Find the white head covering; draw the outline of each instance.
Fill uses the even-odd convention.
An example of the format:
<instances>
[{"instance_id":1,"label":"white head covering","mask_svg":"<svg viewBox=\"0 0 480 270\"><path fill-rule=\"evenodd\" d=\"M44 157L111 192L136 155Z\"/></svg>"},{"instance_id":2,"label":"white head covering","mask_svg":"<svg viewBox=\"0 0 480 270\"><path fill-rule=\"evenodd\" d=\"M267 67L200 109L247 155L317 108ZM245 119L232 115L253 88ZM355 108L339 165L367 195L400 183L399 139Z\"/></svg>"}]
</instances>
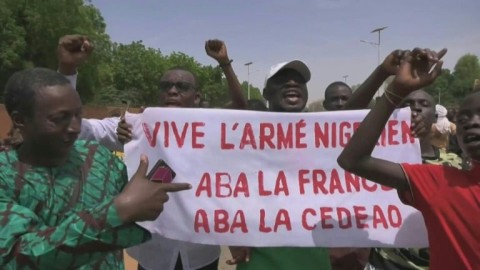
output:
<instances>
[{"instance_id":1,"label":"white head covering","mask_svg":"<svg viewBox=\"0 0 480 270\"><path fill-rule=\"evenodd\" d=\"M305 83L309 81L311 77L311 74L309 69L307 65L303 62L299 60L294 60L287 62L283 62L272 66L265 79L265 87L266 85L268 80L279 72L284 69L292 69L297 71L305 80Z\"/></svg>"},{"instance_id":2,"label":"white head covering","mask_svg":"<svg viewBox=\"0 0 480 270\"><path fill-rule=\"evenodd\" d=\"M447 117L446 118L448 111L444 106L438 104L435 106L436 110L437 118L436 127L438 131L442 134L447 134L451 133L451 124Z\"/></svg>"}]
</instances>

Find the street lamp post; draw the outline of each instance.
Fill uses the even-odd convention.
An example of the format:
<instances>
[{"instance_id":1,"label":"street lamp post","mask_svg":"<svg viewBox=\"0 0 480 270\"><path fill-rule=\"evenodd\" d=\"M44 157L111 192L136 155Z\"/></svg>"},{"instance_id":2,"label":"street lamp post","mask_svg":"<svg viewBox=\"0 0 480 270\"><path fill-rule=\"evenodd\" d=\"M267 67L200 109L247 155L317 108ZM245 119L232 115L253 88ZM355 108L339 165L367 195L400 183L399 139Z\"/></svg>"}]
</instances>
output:
<instances>
[{"instance_id":1,"label":"street lamp post","mask_svg":"<svg viewBox=\"0 0 480 270\"><path fill-rule=\"evenodd\" d=\"M365 43L378 47L377 48L378 53L377 56L377 65L381 64L380 63L380 59L379 54L380 50L379 47L379 43L373 42L362 40L359 41Z\"/></svg>"},{"instance_id":2,"label":"street lamp post","mask_svg":"<svg viewBox=\"0 0 480 270\"><path fill-rule=\"evenodd\" d=\"M381 31L385 30L388 26L383 27L377 28L371 31L370 33L374 33L378 32L378 41L377 43L373 42L369 42L364 40L360 40L361 42L366 43L377 46L377 66L380 65L380 61L381 43ZM377 95L379 96L381 95L380 90Z\"/></svg>"},{"instance_id":3,"label":"street lamp post","mask_svg":"<svg viewBox=\"0 0 480 270\"><path fill-rule=\"evenodd\" d=\"M244 66L247 66L247 100L250 100L250 82L249 80L250 72L249 68L252 63L253 65L253 62L249 62L244 64L246 65Z\"/></svg>"},{"instance_id":4,"label":"street lamp post","mask_svg":"<svg viewBox=\"0 0 480 270\"><path fill-rule=\"evenodd\" d=\"M379 66L380 63L380 56L381 40L381 31L385 30L388 26L384 26L386 27L382 27L372 30L371 33L379 32L378 33L378 47L377 62Z\"/></svg>"},{"instance_id":5,"label":"street lamp post","mask_svg":"<svg viewBox=\"0 0 480 270\"><path fill-rule=\"evenodd\" d=\"M341 77L343 78L345 83L347 83L347 79L349 75L345 75Z\"/></svg>"}]
</instances>

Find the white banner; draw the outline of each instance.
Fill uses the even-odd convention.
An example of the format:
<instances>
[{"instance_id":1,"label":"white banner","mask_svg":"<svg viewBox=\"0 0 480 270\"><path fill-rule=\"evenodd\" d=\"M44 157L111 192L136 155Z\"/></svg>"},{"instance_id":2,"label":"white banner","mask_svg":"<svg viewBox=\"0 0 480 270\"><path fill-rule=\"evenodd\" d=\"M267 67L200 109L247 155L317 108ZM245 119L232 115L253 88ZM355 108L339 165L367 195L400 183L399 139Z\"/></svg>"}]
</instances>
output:
<instances>
[{"instance_id":1,"label":"white banner","mask_svg":"<svg viewBox=\"0 0 480 270\"><path fill-rule=\"evenodd\" d=\"M338 166L336 159L356 128L366 115L367 111L349 111L294 114L229 110L197 109L148 108L141 115L127 115L127 120L133 127L134 140L125 146L125 160L130 178L138 166L140 154L148 155L150 170L161 158L177 173L174 182L189 182L193 186L192 190L172 194L162 214L156 221L140 223L145 228L169 238L196 243L247 246L315 246L338 247L427 247L427 236L422 216L414 209L401 203L395 191L384 187L346 172ZM409 132L410 110L404 109L395 112L384 131L374 152L374 156L397 162L421 163L419 143L411 137Z\"/></svg>"}]
</instances>

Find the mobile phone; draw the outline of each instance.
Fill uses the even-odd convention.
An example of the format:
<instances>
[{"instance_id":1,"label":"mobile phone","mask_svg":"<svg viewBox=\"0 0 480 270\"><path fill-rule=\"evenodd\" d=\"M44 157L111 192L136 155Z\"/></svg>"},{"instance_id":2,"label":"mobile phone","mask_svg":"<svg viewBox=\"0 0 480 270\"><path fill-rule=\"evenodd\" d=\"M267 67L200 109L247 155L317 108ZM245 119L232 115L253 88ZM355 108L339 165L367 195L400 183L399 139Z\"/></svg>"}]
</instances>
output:
<instances>
[{"instance_id":1,"label":"mobile phone","mask_svg":"<svg viewBox=\"0 0 480 270\"><path fill-rule=\"evenodd\" d=\"M130 104L130 102L125 100L121 100L122 104L126 105L125 106L123 111L120 117L120 119L124 120L125 119L125 115L129 108Z\"/></svg>"},{"instance_id":2,"label":"mobile phone","mask_svg":"<svg viewBox=\"0 0 480 270\"><path fill-rule=\"evenodd\" d=\"M150 171L147 176L147 177L150 181L154 181L166 183L171 183L175 177L177 175L176 174L171 168L164 160L160 159L156 163Z\"/></svg>"}]
</instances>

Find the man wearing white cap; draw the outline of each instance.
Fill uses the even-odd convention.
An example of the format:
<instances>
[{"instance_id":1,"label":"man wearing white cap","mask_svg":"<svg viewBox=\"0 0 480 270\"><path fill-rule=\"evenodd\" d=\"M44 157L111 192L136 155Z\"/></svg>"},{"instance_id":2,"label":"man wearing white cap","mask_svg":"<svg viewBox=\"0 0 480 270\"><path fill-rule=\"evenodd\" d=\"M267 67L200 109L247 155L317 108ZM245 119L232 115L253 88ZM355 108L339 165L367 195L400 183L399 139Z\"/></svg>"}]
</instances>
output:
<instances>
[{"instance_id":1,"label":"man wearing white cap","mask_svg":"<svg viewBox=\"0 0 480 270\"><path fill-rule=\"evenodd\" d=\"M269 110L277 112L301 112L306 106L308 99L308 93L306 83L310 80L311 76L309 68L302 61L294 60L289 62L285 62L272 66L265 80L265 87L262 94L269 103Z\"/></svg>"},{"instance_id":2,"label":"man wearing white cap","mask_svg":"<svg viewBox=\"0 0 480 270\"><path fill-rule=\"evenodd\" d=\"M227 262L231 264L241 263L237 266L237 270L268 269L300 269L304 270L315 269L331 269L328 250L324 248L275 247L261 248L238 248L231 247L233 259ZM270 71L267 75L263 95L269 103L269 110L276 112L302 112L306 106L308 99L308 93L306 83L310 80L311 74L309 69L303 61L296 60L288 62L281 63L271 67Z\"/></svg>"}]
</instances>

